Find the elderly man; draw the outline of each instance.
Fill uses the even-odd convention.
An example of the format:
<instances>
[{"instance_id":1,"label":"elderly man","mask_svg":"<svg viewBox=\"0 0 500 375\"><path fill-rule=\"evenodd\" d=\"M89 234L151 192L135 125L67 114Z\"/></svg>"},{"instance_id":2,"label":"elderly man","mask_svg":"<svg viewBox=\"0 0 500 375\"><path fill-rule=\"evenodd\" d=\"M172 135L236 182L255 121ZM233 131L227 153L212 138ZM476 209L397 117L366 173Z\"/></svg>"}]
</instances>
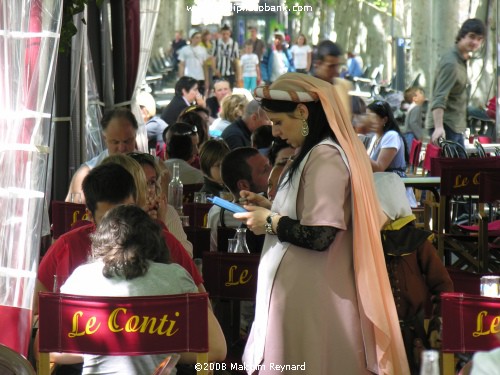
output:
<instances>
[{"instance_id":1,"label":"elderly man","mask_svg":"<svg viewBox=\"0 0 500 375\"><path fill-rule=\"evenodd\" d=\"M247 147L251 146L251 135L256 129L264 125L271 125L271 122L265 113L260 107L257 101L254 100L247 104L243 116L235 121L225 128L221 135L221 136L232 150L241 147Z\"/></svg>"},{"instance_id":2,"label":"elderly man","mask_svg":"<svg viewBox=\"0 0 500 375\"><path fill-rule=\"evenodd\" d=\"M101 121L102 135L108 148L92 159L82 164L73 176L70 185L65 201L71 202L75 194L80 196L80 202L74 203L85 203L85 198L82 189L82 182L92 168L100 164L103 159L110 155L119 154L126 154L136 149L136 134L138 127L137 120L130 110L125 108L118 108L105 113Z\"/></svg>"}]
</instances>

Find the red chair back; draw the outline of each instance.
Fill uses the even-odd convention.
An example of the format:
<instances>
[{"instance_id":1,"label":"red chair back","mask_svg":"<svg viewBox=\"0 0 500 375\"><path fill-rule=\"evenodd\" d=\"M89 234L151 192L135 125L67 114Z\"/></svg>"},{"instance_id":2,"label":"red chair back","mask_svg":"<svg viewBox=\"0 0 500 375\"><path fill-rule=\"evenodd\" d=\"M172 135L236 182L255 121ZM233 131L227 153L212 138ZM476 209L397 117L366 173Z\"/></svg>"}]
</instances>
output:
<instances>
[{"instance_id":1,"label":"red chair back","mask_svg":"<svg viewBox=\"0 0 500 375\"><path fill-rule=\"evenodd\" d=\"M473 295L479 295L480 291L480 282L481 274L474 273L462 270L452 267L447 267L448 273L453 282L454 288L455 293L465 293Z\"/></svg>"},{"instance_id":2,"label":"red chair back","mask_svg":"<svg viewBox=\"0 0 500 375\"><path fill-rule=\"evenodd\" d=\"M52 201L51 207L52 229L54 240L70 230L75 228L75 224L83 221L88 224L85 204L81 204L58 201Z\"/></svg>"},{"instance_id":3,"label":"red chair back","mask_svg":"<svg viewBox=\"0 0 500 375\"><path fill-rule=\"evenodd\" d=\"M413 139L409 155L409 163L413 168L415 170L419 163L420 155L422 147L422 141L417 140Z\"/></svg>"},{"instance_id":4,"label":"red chair back","mask_svg":"<svg viewBox=\"0 0 500 375\"><path fill-rule=\"evenodd\" d=\"M217 298L243 300L255 300L257 284L258 267L260 259L260 254L239 254L215 252L208 252L203 254L203 271L206 289L210 294L211 298Z\"/></svg>"},{"instance_id":5,"label":"red chair back","mask_svg":"<svg viewBox=\"0 0 500 375\"><path fill-rule=\"evenodd\" d=\"M184 203L183 208L184 215L189 216L190 226L201 227L207 227L208 213L210 209L213 205L210 203Z\"/></svg>"},{"instance_id":6,"label":"red chair back","mask_svg":"<svg viewBox=\"0 0 500 375\"><path fill-rule=\"evenodd\" d=\"M200 183L198 184L184 184L183 187L183 202L185 203L189 203L194 201L194 193L200 191L204 184Z\"/></svg>"},{"instance_id":7,"label":"red chair back","mask_svg":"<svg viewBox=\"0 0 500 375\"><path fill-rule=\"evenodd\" d=\"M177 352L197 352L197 362L208 366L208 295L204 293L135 297L105 297L83 296L49 293L39 293L39 375L50 375L49 352L83 353L101 355L136 355L159 354Z\"/></svg>"},{"instance_id":8,"label":"red chair back","mask_svg":"<svg viewBox=\"0 0 500 375\"><path fill-rule=\"evenodd\" d=\"M210 238L211 232L210 228L198 227L188 226L190 227L184 227L184 230L187 236L188 241L190 241L193 245L193 258L201 258L204 252L210 251Z\"/></svg>"},{"instance_id":9,"label":"red chair back","mask_svg":"<svg viewBox=\"0 0 500 375\"><path fill-rule=\"evenodd\" d=\"M491 170L480 174L479 178L480 182L479 193L479 201L484 203L488 202L492 202L500 199L500 171L496 170Z\"/></svg>"},{"instance_id":10,"label":"red chair back","mask_svg":"<svg viewBox=\"0 0 500 375\"><path fill-rule=\"evenodd\" d=\"M498 317L500 314L500 298L483 297L478 295L473 295L461 293L443 293L441 296L441 307L443 320L442 331L442 351L443 353L487 351L499 347L500 343L497 337Z\"/></svg>"},{"instance_id":11,"label":"red chair back","mask_svg":"<svg viewBox=\"0 0 500 375\"><path fill-rule=\"evenodd\" d=\"M479 135L476 138L479 143L484 144L490 144L491 142L491 138L489 136Z\"/></svg>"},{"instance_id":12,"label":"red chair back","mask_svg":"<svg viewBox=\"0 0 500 375\"><path fill-rule=\"evenodd\" d=\"M438 157L432 159L431 162L430 174L433 176L442 176L442 170L450 168L461 169L459 168L469 169L473 168L480 169L485 169L500 168L500 157L476 158L463 159L457 158L452 158Z\"/></svg>"},{"instance_id":13,"label":"red chair back","mask_svg":"<svg viewBox=\"0 0 500 375\"><path fill-rule=\"evenodd\" d=\"M440 157L441 155L441 151L442 151L440 147L435 145L431 143L428 143L426 147L425 157L423 163L423 170L426 171L430 171L431 169L431 160L434 158Z\"/></svg>"}]
</instances>

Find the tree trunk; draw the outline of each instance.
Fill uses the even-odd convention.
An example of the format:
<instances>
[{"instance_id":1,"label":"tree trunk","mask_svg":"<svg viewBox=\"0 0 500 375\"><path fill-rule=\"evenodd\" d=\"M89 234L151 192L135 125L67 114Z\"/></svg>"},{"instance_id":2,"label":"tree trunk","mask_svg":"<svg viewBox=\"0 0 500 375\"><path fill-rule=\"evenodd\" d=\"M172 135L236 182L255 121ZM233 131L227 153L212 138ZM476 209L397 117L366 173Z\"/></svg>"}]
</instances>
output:
<instances>
[{"instance_id":1,"label":"tree trunk","mask_svg":"<svg viewBox=\"0 0 500 375\"><path fill-rule=\"evenodd\" d=\"M174 38L175 32L177 30L182 30L184 34L184 39L188 39L189 37L188 33L191 20L186 8L185 1L183 0L175 0L171 1L161 1L157 24L151 54L151 58L159 56L159 48L162 48L167 55L171 47L171 42Z\"/></svg>"},{"instance_id":2,"label":"tree trunk","mask_svg":"<svg viewBox=\"0 0 500 375\"><path fill-rule=\"evenodd\" d=\"M428 32L431 30L431 18L430 16L432 7L431 0L412 0L411 5L411 46L410 53L411 57L410 70L412 73L412 80L416 78L419 73L420 77L418 84L423 87L426 93L430 93L430 88L432 84L431 78L431 66L430 62L431 54L431 33Z\"/></svg>"},{"instance_id":3,"label":"tree trunk","mask_svg":"<svg viewBox=\"0 0 500 375\"><path fill-rule=\"evenodd\" d=\"M430 66L430 74L428 82L428 97L432 97L432 86L434 81L437 65L441 57L454 46L456 36L460 26L459 23L459 7L457 7L456 0L442 0L438 1L432 1L431 8L430 46L429 57L427 64Z\"/></svg>"}]
</instances>

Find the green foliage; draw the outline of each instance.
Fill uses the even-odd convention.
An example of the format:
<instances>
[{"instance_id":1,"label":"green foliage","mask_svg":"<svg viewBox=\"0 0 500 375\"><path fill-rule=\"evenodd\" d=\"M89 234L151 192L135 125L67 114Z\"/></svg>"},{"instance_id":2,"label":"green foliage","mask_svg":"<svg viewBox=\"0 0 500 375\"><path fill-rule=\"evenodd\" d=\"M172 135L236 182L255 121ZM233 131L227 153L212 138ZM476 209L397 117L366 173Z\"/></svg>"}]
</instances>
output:
<instances>
[{"instance_id":1,"label":"green foliage","mask_svg":"<svg viewBox=\"0 0 500 375\"><path fill-rule=\"evenodd\" d=\"M368 2L372 3L372 4L381 9L385 11L389 8L390 2L391 1L377 0L368 0Z\"/></svg>"},{"instance_id":2,"label":"green foliage","mask_svg":"<svg viewBox=\"0 0 500 375\"><path fill-rule=\"evenodd\" d=\"M63 14L59 47L59 52L64 53L66 49L71 47L71 41L73 36L77 33L77 29L73 22L74 15L78 14L84 11L85 7L88 3L88 0L63 0ZM94 0L99 8L102 4L104 0ZM84 17L82 18L82 22L86 25Z\"/></svg>"}]
</instances>

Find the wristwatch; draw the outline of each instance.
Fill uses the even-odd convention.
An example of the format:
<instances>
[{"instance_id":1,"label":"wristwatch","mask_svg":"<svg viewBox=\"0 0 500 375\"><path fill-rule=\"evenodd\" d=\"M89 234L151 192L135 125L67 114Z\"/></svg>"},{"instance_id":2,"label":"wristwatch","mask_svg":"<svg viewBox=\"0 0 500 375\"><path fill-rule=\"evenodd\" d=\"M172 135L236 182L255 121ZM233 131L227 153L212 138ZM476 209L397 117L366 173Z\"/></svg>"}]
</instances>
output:
<instances>
[{"instance_id":1,"label":"wristwatch","mask_svg":"<svg viewBox=\"0 0 500 375\"><path fill-rule=\"evenodd\" d=\"M271 212L266 219L265 228L265 232L268 234L272 235L276 235L272 228L272 218L276 215L278 215L279 214L275 212Z\"/></svg>"}]
</instances>

